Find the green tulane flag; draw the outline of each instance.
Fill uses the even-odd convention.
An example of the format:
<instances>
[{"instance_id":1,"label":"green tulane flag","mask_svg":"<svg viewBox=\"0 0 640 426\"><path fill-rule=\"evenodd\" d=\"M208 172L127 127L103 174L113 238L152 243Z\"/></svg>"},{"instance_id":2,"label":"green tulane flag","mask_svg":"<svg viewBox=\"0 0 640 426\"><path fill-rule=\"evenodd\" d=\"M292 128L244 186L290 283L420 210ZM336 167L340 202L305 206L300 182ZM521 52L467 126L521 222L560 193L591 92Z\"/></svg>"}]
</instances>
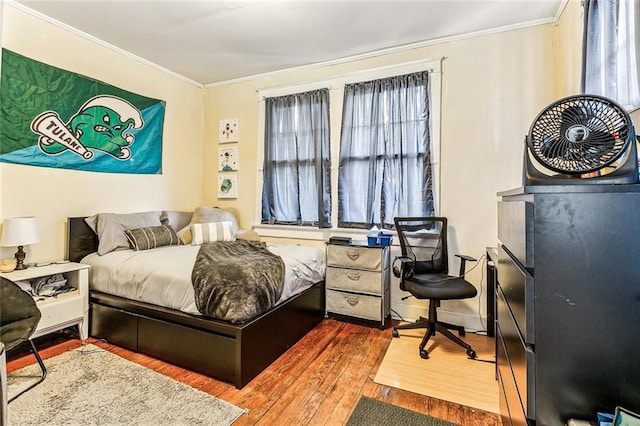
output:
<instances>
[{"instance_id":1,"label":"green tulane flag","mask_svg":"<svg viewBox=\"0 0 640 426\"><path fill-rule=\"evenodd\" d=\"M164 119L165 102L126 91L93 79L44 64L7 50L3 48L0 89L0 162L100 172L143 174L160 174L162 170L162 135Z\"/></svg>"}]
</instances>

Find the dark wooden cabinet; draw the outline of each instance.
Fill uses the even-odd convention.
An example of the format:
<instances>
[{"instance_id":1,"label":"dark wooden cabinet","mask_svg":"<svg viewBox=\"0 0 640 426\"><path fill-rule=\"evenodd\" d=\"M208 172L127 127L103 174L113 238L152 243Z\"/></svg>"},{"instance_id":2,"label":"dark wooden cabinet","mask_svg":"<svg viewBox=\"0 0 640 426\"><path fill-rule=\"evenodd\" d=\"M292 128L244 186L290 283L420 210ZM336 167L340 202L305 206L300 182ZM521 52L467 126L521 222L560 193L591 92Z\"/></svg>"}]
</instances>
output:
<instances>
[{"instance_id":1,"label":"dark wooden cabinet","mask_svg":"<svg viewBox=\"0 0 640 426\"><path fill-rule=\"evenodd\" d=\"M495 291L497 288L497 275L498 251L496 247L486 247L486 267L485 271L487 284L487 293L486 297L487 309L487 337L495 337L495 321L496 299Z\"/></svg>"},{"instance_id":2,"label":"dark wooden cabinet","mask_svg":"<svg viewBox=\"0 0 640 426\"><path fill-rule=\"evenodd\" d=\"M504 424L564 425L571 418L588 420L594 419L597 411L613 412L617 405L640 412L640 357L636 351L640 342L640 185L551 185L526 187L502 193L498 208L498 283L496 291L496 337L497 367L501 396L501 412Z\"/></svg>"}]
</instances>

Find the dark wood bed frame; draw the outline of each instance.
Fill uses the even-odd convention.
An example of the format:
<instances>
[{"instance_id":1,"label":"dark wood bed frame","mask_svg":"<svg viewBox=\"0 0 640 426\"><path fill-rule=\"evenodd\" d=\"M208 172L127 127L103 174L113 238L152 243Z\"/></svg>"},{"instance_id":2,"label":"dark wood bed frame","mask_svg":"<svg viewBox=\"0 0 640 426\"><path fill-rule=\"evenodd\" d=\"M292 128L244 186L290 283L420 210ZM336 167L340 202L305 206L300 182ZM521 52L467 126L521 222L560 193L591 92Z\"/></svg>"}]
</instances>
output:
<instances>
[{"instance_id":1,"label":"dark wood bed frame","mask_svg":"<svg viewBox=\"0 0 640 426\"><path fill-rule=\"evenodd\" d=\"M323 319L325 302L324 283L320 282L246 324L237 325L224 321L207 318L95 291L90 291L90 335L136 352L143 353L168 362L233 384L239 389L243 387L304 336ZM67 253L69 261L80 262L83 257L97 250L98 237L85 222L83 217L68 218L68 238Z\"/></svg>"}]
</instances>

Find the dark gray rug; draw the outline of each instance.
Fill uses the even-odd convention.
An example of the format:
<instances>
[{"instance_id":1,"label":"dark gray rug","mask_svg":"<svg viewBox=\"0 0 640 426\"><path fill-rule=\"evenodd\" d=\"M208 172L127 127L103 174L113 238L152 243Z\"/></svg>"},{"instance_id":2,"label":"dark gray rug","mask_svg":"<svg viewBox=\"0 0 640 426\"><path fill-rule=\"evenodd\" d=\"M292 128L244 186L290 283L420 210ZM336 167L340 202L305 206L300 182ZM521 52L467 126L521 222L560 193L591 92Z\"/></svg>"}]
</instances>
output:
<instances>
[{"instance_id":1,"label":"dark gray rug","mask_svg":"<svg viewBox=\"0 0 640 426\"><path fill-rule=\"evenodd\" d=\"M349 419L346 426L372 426L370 425L383 426L456 426L455 424L423 414L387 403L363 396L359 401Z\"/></svg>"}]
</instances>

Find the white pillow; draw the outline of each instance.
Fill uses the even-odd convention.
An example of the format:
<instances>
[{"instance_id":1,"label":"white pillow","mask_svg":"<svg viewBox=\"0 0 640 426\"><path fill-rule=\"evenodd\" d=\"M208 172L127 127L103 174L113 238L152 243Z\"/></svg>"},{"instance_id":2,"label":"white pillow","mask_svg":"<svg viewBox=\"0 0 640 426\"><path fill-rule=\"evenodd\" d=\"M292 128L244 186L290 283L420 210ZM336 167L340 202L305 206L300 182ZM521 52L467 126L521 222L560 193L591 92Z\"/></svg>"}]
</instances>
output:
<instances>
[{"instance_id":1,"label":"white pillow","mask_svg":"<svg viewBox=\"0 0 640 426\"><path fill-rule=\"evenodd\" d=\"M200 206L195 209L192 215L190 222L180 229L176 231L178 236L185 245L191 244L192 238L190 225L200 223L229 222L232 224L232 233L236 235L239 229L235 213L231 210L214 207Z\"/></svg>"},{"instance_id":2,"label":"white pillow","mask_svg":"<svg viewBox=\"0 0 640 426\"><path fill-rule=\"evenodd\" d=\"M213 222L211 223L196 223L189 226L192 238L191 241L191 245L197 245L220 241L235 241L236 235L232 222Z\"/></svg>"}]
</instances>

